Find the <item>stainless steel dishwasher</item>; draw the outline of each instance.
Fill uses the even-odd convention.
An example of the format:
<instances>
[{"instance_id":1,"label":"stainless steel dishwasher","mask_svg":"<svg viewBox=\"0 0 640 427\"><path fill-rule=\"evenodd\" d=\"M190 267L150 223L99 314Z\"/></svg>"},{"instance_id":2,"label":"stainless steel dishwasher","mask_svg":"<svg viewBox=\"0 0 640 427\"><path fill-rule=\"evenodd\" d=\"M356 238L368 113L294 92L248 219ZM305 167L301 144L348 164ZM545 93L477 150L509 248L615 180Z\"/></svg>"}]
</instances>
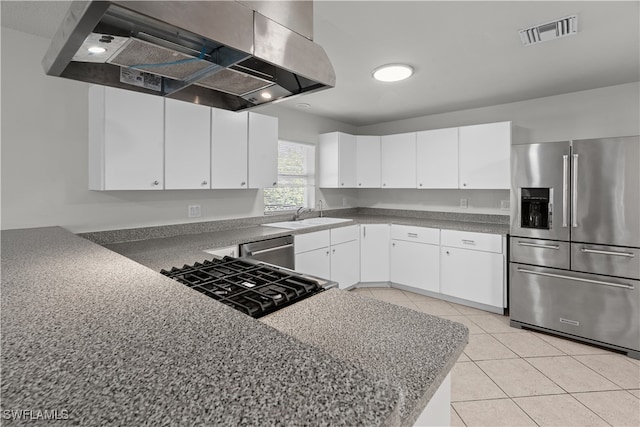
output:
<instances>
[{"instance_id":1,"label":"stainless steel dishwasher","mask_svg":"<svg viewBox=\"0 0 640 427\"><path fill-rule=\"evenodd\" d=\"M294 269L295 256L294 251L294 241L293 236L286 236L277 238L247 243L240 245L240 258L248 258L291 269Z\"/></svg>"}]
</instances>

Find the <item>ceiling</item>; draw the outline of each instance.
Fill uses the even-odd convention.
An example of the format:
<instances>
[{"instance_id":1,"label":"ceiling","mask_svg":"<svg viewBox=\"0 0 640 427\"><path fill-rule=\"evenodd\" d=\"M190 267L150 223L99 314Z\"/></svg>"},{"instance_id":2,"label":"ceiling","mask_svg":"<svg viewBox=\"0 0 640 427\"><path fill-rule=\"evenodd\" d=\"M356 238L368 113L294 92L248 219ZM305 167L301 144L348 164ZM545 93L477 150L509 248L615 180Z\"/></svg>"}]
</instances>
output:
<instances>
[{"instance_id":1,"label":"ceiling","mask_svg":"<svg viewBox=\"0 0 640 427\"><path fill-rule=\"evenodd\" d=\"M467 1L315 1L314 38L325 49L335 68L337 83L335 88L280 102L281 106L295 109L298 102L311 104L304 111L358 126L530 99L632 82L640 81L640 1L499 1L495 2ZM2 25L36 35L51 38L62 20L70 2L55 1L35 2L2 0ZM523 48L517 30L574 14L578 16L578 34ZM409 80L397 83L382 83L372 80L371 71L380 65L398 62L411 64L417 72Z\"/></svg>"}]
</instances>

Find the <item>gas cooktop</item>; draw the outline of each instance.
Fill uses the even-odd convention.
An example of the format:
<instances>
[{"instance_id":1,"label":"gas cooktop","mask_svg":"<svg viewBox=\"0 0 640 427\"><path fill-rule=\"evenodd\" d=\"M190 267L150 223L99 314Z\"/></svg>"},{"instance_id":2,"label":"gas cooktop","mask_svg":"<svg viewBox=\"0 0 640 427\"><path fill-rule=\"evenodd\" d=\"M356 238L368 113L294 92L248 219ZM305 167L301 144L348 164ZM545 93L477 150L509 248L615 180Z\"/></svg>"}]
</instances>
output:
<instances>
[{"instance_id":1,"label":"gas cooktop","mask_svg":"<svg viewBox=\"0 0 640 427\"><path fill-rule=\"evenodd\" d=\"M319 279L308 277L289 270L266 264L249 260L224 257L184 266L180 268L173 267L169 270L163 270L159 272L193 289L255 318L263 316L325 290L327 283Z\"/></svg>"}]
</instances>

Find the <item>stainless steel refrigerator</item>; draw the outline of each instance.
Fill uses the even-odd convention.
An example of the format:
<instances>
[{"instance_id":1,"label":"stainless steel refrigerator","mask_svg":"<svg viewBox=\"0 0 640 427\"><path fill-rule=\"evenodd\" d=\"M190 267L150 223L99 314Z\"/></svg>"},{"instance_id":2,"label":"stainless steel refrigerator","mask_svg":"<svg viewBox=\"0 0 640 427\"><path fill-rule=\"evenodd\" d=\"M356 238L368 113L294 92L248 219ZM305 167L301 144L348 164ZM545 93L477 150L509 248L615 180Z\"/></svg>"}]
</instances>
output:
<instances>
[{"instance_id":1,"label":"stainless steel refrigerator","mask_svg":"<svg viewBox=\"0 0 640 427\"><path fill-rule=\"evenodd\" d=\"M640 137L634 136L551 143L517 145L512 147L510 267L510 307L511 325L545 331L622 351L640 360Z\"/></svg>"}]
</instances>

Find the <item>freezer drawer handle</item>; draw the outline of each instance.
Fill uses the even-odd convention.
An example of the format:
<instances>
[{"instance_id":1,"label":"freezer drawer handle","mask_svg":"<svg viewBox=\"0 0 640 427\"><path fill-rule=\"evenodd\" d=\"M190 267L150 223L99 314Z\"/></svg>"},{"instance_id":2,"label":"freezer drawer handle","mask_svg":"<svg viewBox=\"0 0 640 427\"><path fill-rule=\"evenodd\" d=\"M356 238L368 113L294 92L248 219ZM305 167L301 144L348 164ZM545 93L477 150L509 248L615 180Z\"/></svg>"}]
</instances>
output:
<instances>
[{"instance_id":1,"label":"freezer drawer handle","mask_svg":"<svg viewBox=\"0 0 640 427\"><path fill-rule=\"evenodd\" d=\"M607 255L617 256L621 256L630 258L634 258L636 254L624 252L618 252L599 250L584 248L584 246L581 250L582 253L589 253Z\"/></svg>"},{"instance_id":2,"label":"freezer drawer handle","mask_svg":"<svg viewBox=\"0 0 640 427\"><path fill-rule=\"evenodd\" d=\"M518 241L518 246L533 247L539 248L550 249L559 250L560 246L558 245L541 244L535 243L530 243L526 242Z\"/></svg>"},{"instance_id":3,"label":"freezer drawer handle","mask_svg":"<svg viewBox=\"0 0 640 427\"><path fill-rule=\"evenodd\" d=\"M557 274L528 270L520 268L517 268L517 271L523 273L557 278L583 282L621 288L631 290L635 289L634 285L620 284L602 281L575 277Z\"/></svg>"},{"instance_id":4,"label":"freezer drawer handle","mask_svg":"<svg viewBox=\"0 0 640 427\"><path fill-rule=\"evenodd\" d=\"M247 252L247 256L252 256L265 253L272 252L277 250L281 250L285 248L293 247L293 244L288 244L286 245L279 246L272 248L266 249L253 252Z\"/></svg>"}]
</instances>

